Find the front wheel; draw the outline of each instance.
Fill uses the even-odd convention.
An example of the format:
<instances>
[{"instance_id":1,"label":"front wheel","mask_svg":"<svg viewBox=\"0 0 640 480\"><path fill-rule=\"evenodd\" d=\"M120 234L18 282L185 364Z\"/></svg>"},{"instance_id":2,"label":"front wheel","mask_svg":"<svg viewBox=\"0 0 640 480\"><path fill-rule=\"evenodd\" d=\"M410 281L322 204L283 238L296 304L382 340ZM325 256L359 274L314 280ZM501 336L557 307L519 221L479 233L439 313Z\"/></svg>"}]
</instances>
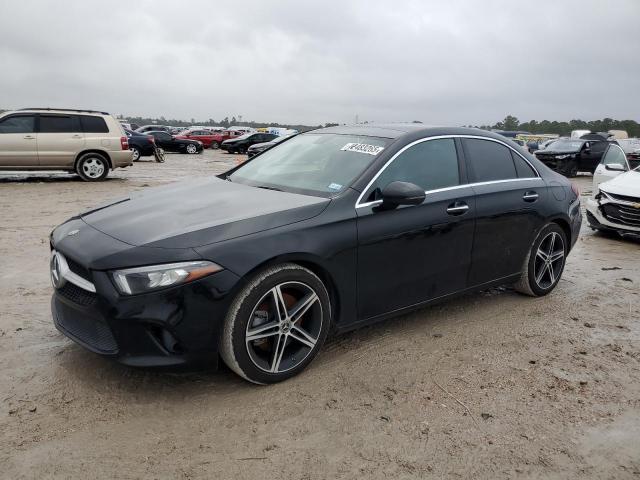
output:
<instances>
[{"instance_id":1,"label":"front wheel","mask_svg":"<svg viewBox=\"0 0 640 480\"><path fill-rule=\"evenodd\" d=\"M569 178L573 178L577 176L578 170L578 166L576 161L574 160L569 160L571 161L567 161L564 167L563 172L564 175Z\"/></svg>"},{"instance_id":2,"label":"front wheel","mask_svg":"<svg viewBox=\"0 0 640 480\"><path fill-rule=\"evenodd\" d=\"M553 222L545 226L535 240L526 258L521 278L514 286L517 291L532 296L543 296L551 292L559 281L564 269L566 256L568 252L567 245L567 240L564 232L561 227Z\"/></svg>"},{"instance_id":3,"label":"front wheel","mask_svg":"<svg viewBox=\"0 0 640 480\"><path fill-rule=\"evenodd\" d=\"M107 159L103 155L93 152L86 153L80 157L76 163L75 171L84 181L100 181L105 179L109 171L109 164Z\"/></svg>"},{"instance_id":4,"label":"front wheel","mask_svg":"<svg viewBox=\"0 0 640 480\"><path fill-rule=\"evenodd\" d=\"M328 293L323 283L313 272L296 264L288 263L269 268L256 275L237 295L230 307L225 320L220 345L220 353L227 366L246 380L259 384L275 383L290 378L304 369L315 357L326 339L331 321L331 306Z\"/></svg>"}]
</instances>

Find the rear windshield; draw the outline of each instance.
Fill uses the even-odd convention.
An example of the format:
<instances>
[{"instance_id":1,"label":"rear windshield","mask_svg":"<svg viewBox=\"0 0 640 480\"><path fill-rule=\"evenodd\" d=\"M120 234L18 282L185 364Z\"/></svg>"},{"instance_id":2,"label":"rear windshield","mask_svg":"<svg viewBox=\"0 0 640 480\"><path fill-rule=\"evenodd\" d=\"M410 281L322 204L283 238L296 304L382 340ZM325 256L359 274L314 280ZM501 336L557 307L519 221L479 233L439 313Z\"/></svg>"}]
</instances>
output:
<instances>
[{"instance_id":1,"label":"rear windshield","mask_svg":"<svg viewBox=\"0 0 640 480\"><path fill-rule=\"evenodd\" d=\"M250 185L325 197L331 197L345 190L375 159L391 140L385 138L332 134L310 134L297 136L268 150L242 166L226 178L232 181Z\"/></svg>"}]
</instances>

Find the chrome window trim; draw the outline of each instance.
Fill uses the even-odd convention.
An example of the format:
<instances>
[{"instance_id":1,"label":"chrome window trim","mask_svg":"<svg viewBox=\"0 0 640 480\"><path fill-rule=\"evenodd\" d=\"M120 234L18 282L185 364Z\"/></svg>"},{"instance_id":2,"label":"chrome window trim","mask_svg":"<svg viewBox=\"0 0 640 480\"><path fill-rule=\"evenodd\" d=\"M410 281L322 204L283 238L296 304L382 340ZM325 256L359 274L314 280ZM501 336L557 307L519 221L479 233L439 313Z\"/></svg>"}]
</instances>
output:
<instances>
[{"instance_id":1,"label":"chrome window trim","mask_svg":"<svg viewBox=\"0 0 640 480\"><path fill-rule=\"evenodd\" d=\"M471 183L464 184L448 187L438 189L428 190L425 191L425 195L447 191L465 188L470 187L487 185L521 181L536 180L542 180L541 177L530 177L526 178L508 179L491 181ZM382 203L382 200L375 200L375 201L358 204L357 203L356 208L369 207L367 206L376 205Z\"/></svg>"},{"instance_id":2,"label":"chrome window trim","mask_svg":"<svg viewBox=\"0 0 640 480\"><path fill-rule=\"evenodd\" d=\"M506 182L538 179L542 178L533 164L514 148L500 140L488 137L476 135L441 135L419 139L406 145L392 156L378 171L363 190L356 201L355 208L361 208L382 203L382 200L377 200L370 202L361 203L364 196L372 185L387 167L400 155L406 150L417 144L432 140L443 139L468 138L485 140L494 142L503 145L515 153L527 163L533 170L536 174L536 177L518 178L483 182L469 183L425 191L425 194L435 193L460 188Z\"/></svg>"}]
</instances>

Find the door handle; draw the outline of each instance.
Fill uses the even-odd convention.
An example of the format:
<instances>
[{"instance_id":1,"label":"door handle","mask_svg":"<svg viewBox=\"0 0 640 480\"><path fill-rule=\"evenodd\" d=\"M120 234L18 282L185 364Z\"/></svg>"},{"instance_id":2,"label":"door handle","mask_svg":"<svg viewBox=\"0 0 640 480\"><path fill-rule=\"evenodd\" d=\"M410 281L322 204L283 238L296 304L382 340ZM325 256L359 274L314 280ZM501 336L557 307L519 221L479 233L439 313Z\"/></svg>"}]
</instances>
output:
<instances>
[{"instance_id":1,"label":"door handle","mask_svg":"<svg viewBox=\"0 0 640 480\"><path fill-rule=\"evenodd\" d=\"M446 211L450 215L461 215L465 213L469 208L469 206L464 202L457 201L449 205Z\"/></svg>"},{"instance_id":2,"label":"door handle","mask_svg":"<svg viewBox=\"0 0 640 480\"><path fill-rule=\"evenodd\" d=\"M35 137L31 135L26 135L22 138L26 139L30 139L28 140L35 139Z\"/></svg>"},{"instance_id":3,"label":"door handle","mask_svg":"<svg viewBox=\"0 0 640 480\"><path fill-rule=\"evenodd\" d=\"M539 197L539 195L534 191L527 191L523 196L523 200L527 202L535 202Z\"/></svg>"}]
</instances>

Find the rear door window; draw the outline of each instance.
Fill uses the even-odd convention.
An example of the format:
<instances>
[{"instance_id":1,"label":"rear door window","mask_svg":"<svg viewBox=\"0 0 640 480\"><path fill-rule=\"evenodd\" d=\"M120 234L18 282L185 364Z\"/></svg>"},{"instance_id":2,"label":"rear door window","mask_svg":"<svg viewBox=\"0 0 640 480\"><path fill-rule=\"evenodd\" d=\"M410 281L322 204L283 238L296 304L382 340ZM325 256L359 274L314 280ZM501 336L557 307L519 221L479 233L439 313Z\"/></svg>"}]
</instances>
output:
<instances>
[{"instance_id":1,"label":"rear door window","mask_svg":"<svg viewBox=\"0 0 640 480\"><path fill-rule=\"evenodd\" d=\"M465 153L469 161L475 182L484 182L500 180L514 179L518 178L515 165L509 148L499 143L489 140L463 138L463 142Z\"/></svg>"},{"instance_id":2,"label":"rear door window","mask_svg":"<svg viewBox=\"0 0 640 480\"><path fill-rule=\"evenodd\" d=\"M10 134L31 133L35 133L35 117L31 115L18 115L16 116L8 117L0 120L0 134Z\"/></svg>"},{"instance_id":3,"label":"rear door window","mask_svg":"<svg viewBox=\"0 0 640 480\"><path fill-rule=\"evenodd\" d=\"M102 117L84 115L79 117L82 125L83 131L86 133L108 133L109 130L105 121Z\"/></svg>"},{"instance_id":4,"label":"rear door window","mask_svg":"<svg viewBox=\"0 0 640 480\"><path fill-rule=\"evenodd\" d=\"M537 177L535 170L521 157L517 154L515 152L511 151L512 158L517 172L518 178L532 178Z\"/></svg>"},{"instance_id":5,"label":"rear door window","mask_svg":"<svg viewBox=\"0 0 640 480\"><path fill-rule=\"evenodd\" d=\"M72 133L80 131L77 117L68 115L40 115L39 133Z\"/></svg>"}]
</instances>

